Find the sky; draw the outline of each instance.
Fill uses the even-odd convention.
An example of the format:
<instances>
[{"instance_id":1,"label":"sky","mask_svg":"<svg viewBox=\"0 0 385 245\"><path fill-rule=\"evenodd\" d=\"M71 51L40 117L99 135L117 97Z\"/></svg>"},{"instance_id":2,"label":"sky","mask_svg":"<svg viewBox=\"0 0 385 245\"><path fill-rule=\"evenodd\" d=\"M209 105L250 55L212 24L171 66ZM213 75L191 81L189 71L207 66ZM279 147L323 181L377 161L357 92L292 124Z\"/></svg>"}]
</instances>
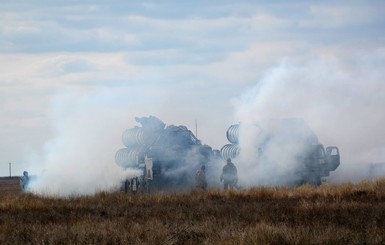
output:
<instances>
[{"instance_id":1,"label":"sky","mask_svg":"<svg viewBox=\"0 0 385 245\"><path fill-rule=\"evenodd\" d=\"M185 125L194 132L197 122L197 136L205 144L217 149L227 144L226 131L231 124L274 118L303 118L324 145L338 145L341 155L341 166L335 173L334 179L349 181L359 174L359 166L385 161L385 30L384 1L149 1L94 1L0 0L0 176L8 176L10 162L12 175L21 175L24 169L35 175L48 170L56 174L67 172L72 176L86 172L91 175L102 173L106 182L121 172L114 161L115 152L123 146L121 139L124 130L137 124L133 118L152 115L158 117L167 125Z\"/></svg>"}]
</instances>

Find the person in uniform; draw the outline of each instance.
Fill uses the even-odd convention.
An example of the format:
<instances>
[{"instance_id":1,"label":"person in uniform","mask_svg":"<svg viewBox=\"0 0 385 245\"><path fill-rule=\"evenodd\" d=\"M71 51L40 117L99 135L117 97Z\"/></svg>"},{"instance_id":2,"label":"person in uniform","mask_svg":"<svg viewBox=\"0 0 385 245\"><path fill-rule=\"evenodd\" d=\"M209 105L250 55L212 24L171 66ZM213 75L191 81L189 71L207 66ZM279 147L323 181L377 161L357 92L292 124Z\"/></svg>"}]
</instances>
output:
<instances>
[{"instance_id":1,"label":"person in uniform","mask_svg":"<svg viewBox=\"0 0 385 245\"><path fill-rule=\"evenodd\" d=\"M220 181L224 183L224 190L231 189L232 189L235 187L236 187L238 179L237 173L237 169L235 165L232 162L230 158L229 157L226 161L226 165L223 167L221 176L220 177Z\"/></svg>"},{"instance_id":2,"label":"person in uniform","mask_svg":"<svg viewBox=\"0 0 385 245\"><path fill-rule=\"evenodd\" d=\"M26 191L28 187L29 181L29 176L27 171L25 171L24 170L23 175L20 179L20 184L22 191Z\"/></svg>"},{"instance_id":3,"label":"person in uniform","mask_svg":"<svg viewBox=\"0 0 385 245\"><path fill-rule=\"evenodd\" d=\"M198 169L195 175L195 179L196 187L200 189L206 190L207 186L206 174L205 170L205 166L203 164L199 170Z\"/></svg>"}]
</instances>

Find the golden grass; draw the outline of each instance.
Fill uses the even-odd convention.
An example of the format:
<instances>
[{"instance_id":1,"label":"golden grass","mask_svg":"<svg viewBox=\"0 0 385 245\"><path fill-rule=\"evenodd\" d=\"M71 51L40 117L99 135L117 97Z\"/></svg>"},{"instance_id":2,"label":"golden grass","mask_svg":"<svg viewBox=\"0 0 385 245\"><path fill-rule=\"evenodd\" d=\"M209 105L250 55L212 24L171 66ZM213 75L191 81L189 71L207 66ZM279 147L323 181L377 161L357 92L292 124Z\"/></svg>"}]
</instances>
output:
<instances>
[{"instance_id":1,"label":"golden grass","mask_svg":"<svg viewBox=\"0 0 385 245\"><path fill-rule=\"evenodd\" d=\"M363 182L358 184L324 185L320 187L304 186L296 188L277 188L261 187L240 191L224 191L215 189L205 192L197 191L181 194L168 194L138 195L118 193L100 193L94 196L72 197L65 199L33 196L32 194L0 196L0 244L158 244L385 244L385 179L373 182Z\"/></svg>"}]
</instances>

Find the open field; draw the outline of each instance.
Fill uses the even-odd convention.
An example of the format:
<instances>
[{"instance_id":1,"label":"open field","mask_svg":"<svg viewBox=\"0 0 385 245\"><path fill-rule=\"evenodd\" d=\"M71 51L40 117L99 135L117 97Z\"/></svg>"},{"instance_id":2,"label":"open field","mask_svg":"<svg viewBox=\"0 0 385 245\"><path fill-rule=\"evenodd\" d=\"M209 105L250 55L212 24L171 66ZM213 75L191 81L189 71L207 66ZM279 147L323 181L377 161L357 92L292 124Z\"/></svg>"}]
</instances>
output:
<instances>
[{"instance_id":1,"label":"open field","mask_svg":"<svg viewBox=\"0 0 385 245\"><path fill-rule=\"evenodd\" d=\"M170 194L138 195L118 193L100 193L91 197L70 197L66 199L39 197L30 194L16 195L1 195L0 200L0 244L151 244L385 244L385 179L372 182L363 182L358 184L324 185L320 187L304 186L296 188L256 188L239 192L212 190L206 192L194 191L183 194Z\"/></svg>"}]
</instances>

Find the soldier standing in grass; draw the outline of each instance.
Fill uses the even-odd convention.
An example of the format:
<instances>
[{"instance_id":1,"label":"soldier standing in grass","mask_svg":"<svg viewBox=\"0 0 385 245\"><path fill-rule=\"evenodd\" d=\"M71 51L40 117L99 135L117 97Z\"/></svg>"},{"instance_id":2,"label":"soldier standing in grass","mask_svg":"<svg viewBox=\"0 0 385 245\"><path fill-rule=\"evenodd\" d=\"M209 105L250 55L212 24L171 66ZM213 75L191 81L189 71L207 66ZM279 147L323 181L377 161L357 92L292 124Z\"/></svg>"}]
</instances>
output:
<instances>
[{"instance_id":1,"label":"soldier standing in grass","mask_svg":"<svg viewBox=\"0 0 385 245\"><path fill-rule=\"evenodd\" d=\"M200 189L206 190L207 186L207 182L206 178L205 167L203 164L200 169L196 172L195 177L196 187Z\"/></svg>"},{"instance_id":2,"label":"soldier standing in grass","mask_svg":"<svg viewBox=\"0 0 385 245\"><path fill-rule=\"evenodd\" d=\"M237 174L237 170L236 166L232 163L230 158L228 158L226 162L227 162L225 166L224 165L220 179L221 183L223 180L224 184L224 190L231 189L235 187L236 187L238 179Z\"/></svg>"},{"instance_id":3,"label":"soldier standing in grass","mask_svg":"<svg viewBox=\"0 0 385 245\"><path fill-rule=\"evenodd\" d=\"M25 171L24 170L23 175L20 179L20 185L22 189L22 191L26 191L28 187L29 182L29 178L28 173L29 172Z\"/></svg>"}]
</instances>

